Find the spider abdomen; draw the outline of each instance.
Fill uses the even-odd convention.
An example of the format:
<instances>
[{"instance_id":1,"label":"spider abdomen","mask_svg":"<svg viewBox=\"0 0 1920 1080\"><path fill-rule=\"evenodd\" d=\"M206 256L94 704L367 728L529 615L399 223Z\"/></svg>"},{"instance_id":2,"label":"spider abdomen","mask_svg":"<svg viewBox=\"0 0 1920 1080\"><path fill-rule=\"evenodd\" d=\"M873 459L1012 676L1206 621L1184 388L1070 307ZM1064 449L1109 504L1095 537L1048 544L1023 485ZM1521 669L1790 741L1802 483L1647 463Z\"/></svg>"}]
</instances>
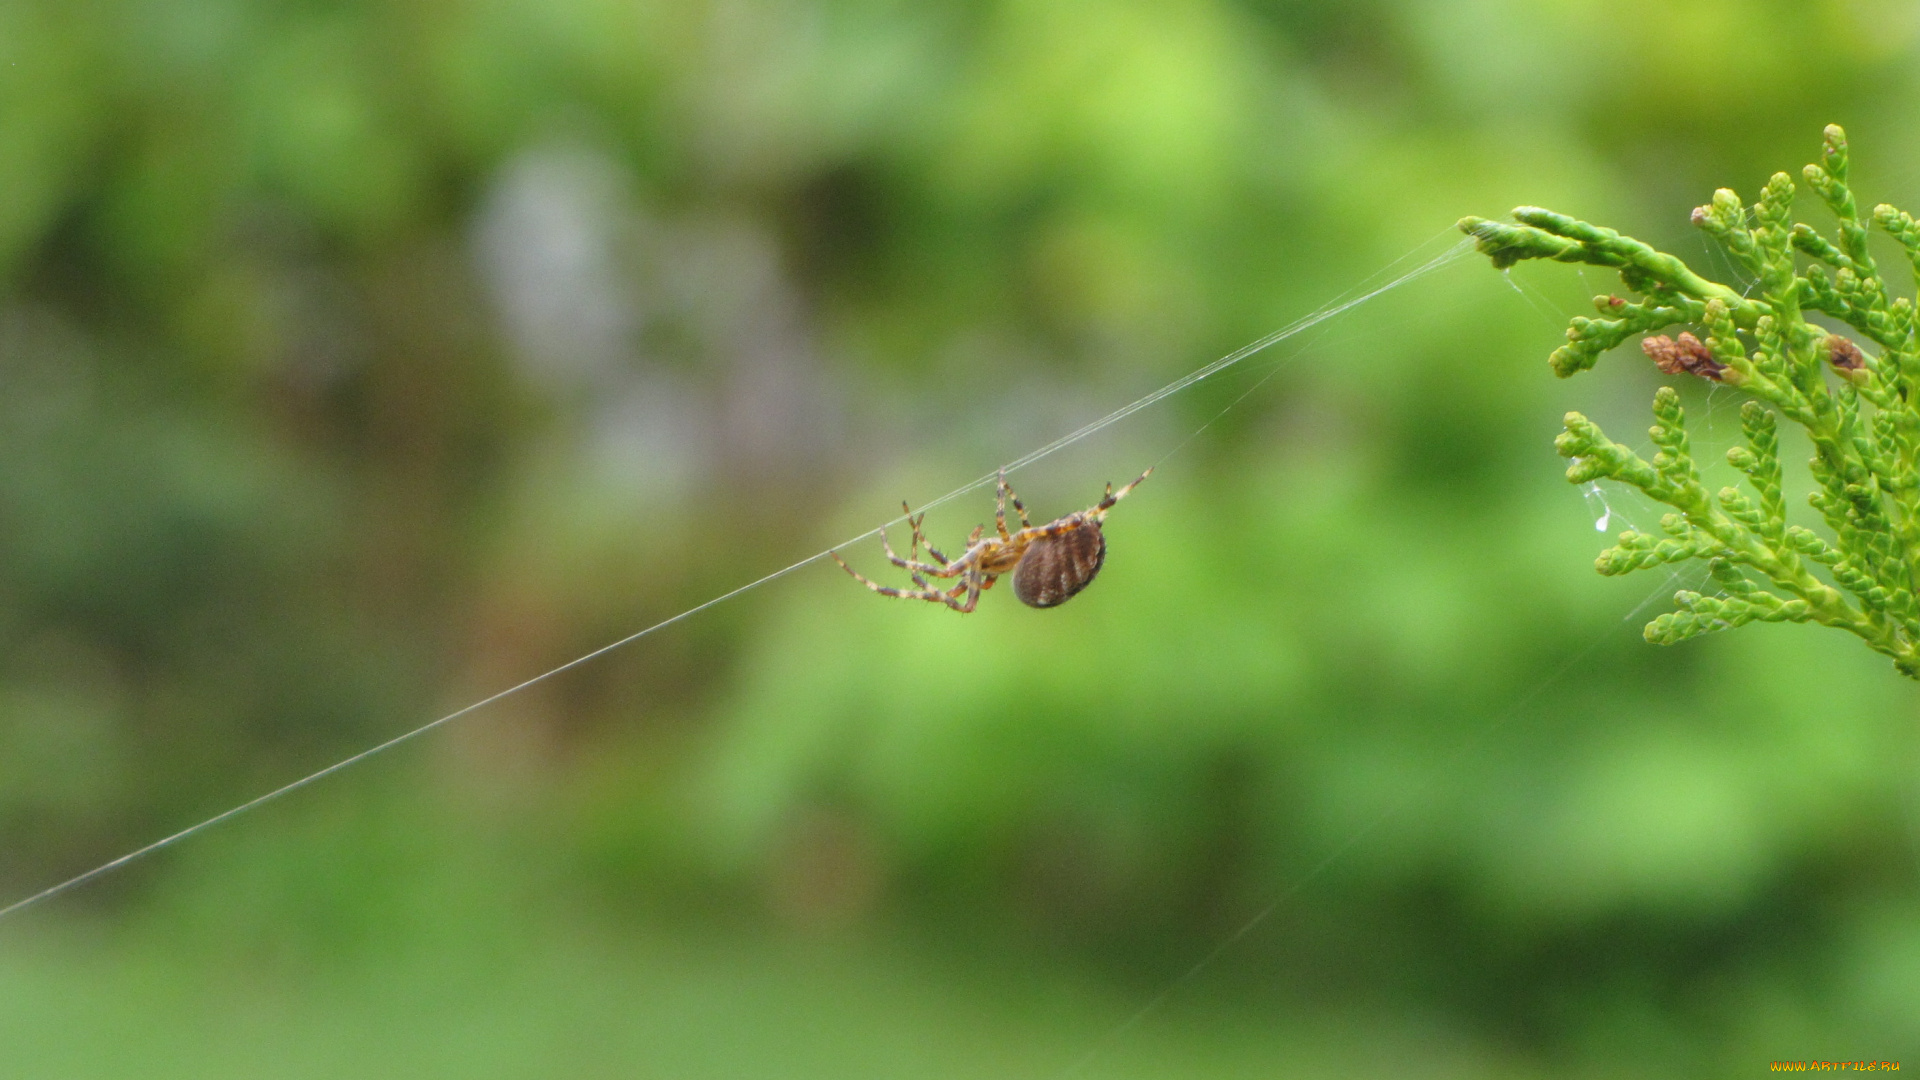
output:
<instances>
[{"instance_id":1,"label":"spider abdomen","mask_svg":"<svg viewBox=\"0 0 1920 1080\"><path fill-rule=\"evenodd\" d=\"M1104 559L1105 543L1099 523L1084 521L1059 533L1033 541L1026 549L1013 573L1014 592L1020 601L1035 608L1046 608L1062 604L1087 586L1100 570Z\"/></svg>"}]
</instances>

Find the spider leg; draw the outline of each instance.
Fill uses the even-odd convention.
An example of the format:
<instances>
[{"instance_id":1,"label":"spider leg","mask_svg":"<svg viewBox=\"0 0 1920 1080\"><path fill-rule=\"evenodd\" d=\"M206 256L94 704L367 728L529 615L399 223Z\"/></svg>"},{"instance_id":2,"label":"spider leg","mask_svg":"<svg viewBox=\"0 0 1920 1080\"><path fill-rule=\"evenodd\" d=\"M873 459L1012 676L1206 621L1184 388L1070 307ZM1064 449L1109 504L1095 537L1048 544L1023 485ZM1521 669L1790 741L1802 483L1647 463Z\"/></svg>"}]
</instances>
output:
<instances>
[{"instance_id":1,"label":"spider leg","mask_svg":"<svg viewBox=\"0 0 1920 1080\"><path fill-rule=\"evenodd\" d=\"M915 599L936 602L949 603L948 594L931 588L925 588L917 590L906 590L885 586L871 580L853 569L835 552L829 552L832 558L851 576L870 589L882 595L898 598Z\"/></svg>"},{"instance_id":2,"label":"spider leg","mask_svg":"<svg viewBox=\"0 0 1920 1080\"><path fill-rule=\"evenodd\" d=\"M916 549L922 543L934 561L943 566L949 565L949 560L930 541L925 535L923 530L925 516L924 512L916 516L912 514L909 504L903 500L902 507L908 522L914 531Z\"/></svg>"},{"instance_id":3,"label":"spider leg","mask_svg":"<svg viewBox=\"0 0 1920 1080\"><path fill-rule=\"evenodd\" d=\"M1017 494L1008 486L1006 490L1006 494L1017 513L1023 528L1030 527L1031 525L1027 510ZM1003 485L1005 483L1003 474Z\"/></svg>"},{"instance_id":4,"label":"spider leg","mask_svg":"<svg viewBox=\"0 0 1920 1080\"><path fill-rule=\"evenodd\" d=\"M902 558L892 549L885 529L883 526L879 531L879 535L884 551L890 562L900 567L912 567L912 562Z\"/></svg>"},{"instance_id":5,"label":"spider leg","mask_svg":"<svg viewBox=\"0 0 1920 1080\"><path fill-rule=\"evenodd\" d=\"M958 598L969 590L972 575L966 575L959 583L943 592L942 599L945 604L950 607L957 607Z\"/></svg>"},{"instance_id":6,"label":"spider leg","mask_svg":"<svg viewBox=\"0 0 1920 1080\"><path fill-rule=\"evenodd\" d=\"M1042 526L1024 528L1009 539L1011 544L1029 544L1035 541L1053 538L1080 528L1089 522L1100 525L1112 507L1152 473L1153 469L1149 469L1117 491L1108 482L1106 492L1101 501L1084 511L1068 515Z\"/></svg>"},{"instance_id":7,"label":"spider leg","mask_svg":"<svg viewBox=\"0 0 1920 1080\"><path fill-rule=\"evenodd\" d=\"M891 547L884 528L878 530L884 550L890 562L910 572L918 572L938 577L949 578L954 577L963 572L964 557L960 563L943 563L939 565L901 558ZM917 544L913 551L917 556Z\"/></svg>"},{"instance_id":8,"label":"spider leg","mask_svg":"<svg viewBox=\"0 0 1920 1080\"><path fill-rule=\"evenodd\" d=\"M1006 507L1011 490L1007 482L1004 467L999 471L997 490L995 522L997 532L1002 541L1010 538L1006 523Z\"/></svg>"},{"instance_id":9,"label":"spider leg","mask_svg":"<svg viewBox=\"0 0 1920 1080\"><path fill-rule=\"evenodd\" d=\"M1091 511L1072 514L1044 525L1025 528L1011 538L1014 543L1027 543L1055 537L1084 527L1090 519L1097 520Z\"/></svg>"},{"instance_id":10,"label":"spider leg","mask_svg":"<svg viewBox=\"0 0 1920 1080\"><path fill-rule=\"evenodd\" d=\"M989 589L997 578L990 575L981 575L975 577L972 587L969 592L965 605L965 611L970 612L976 607L982 594Z\"/></svg>"},{"instance_id":11,"label":"spider leg","mask_svg":"<svg viewBox=\"0 0 1920 1080\"><path fill-rule=\"evenodd\" d=\"M1107 485L1106 493L1102 500L1087 511L1086 515L1096 521L1102 520L1107 512L1153 472L1153 468L1149 467L1146 471L1116 492L1109 481Z\"/></svg>"},{"instance_id":12,"label":"spider leg","mask_svg":"<svg viewBox=\"0 0 1920 1080\"><path fill-rule=\"evenodd\" d=\"M975 572L968 575L964 582L945 596L946 605L960 613L971 613L976 609L981 593L990 586L994 579ZM958 595L963 589L967 595L964 601L958 601Z\"/></svg>"},{"instance_id":13,"label":"spider leg","mask_svg":"<svg viewBox=\"0 0 1920 1080\"><path fill-rule=\"evenodd\" d=\"M913 526L913 540L910 547L909 562L917 561L920 544L923 538L922 534L919 528L919 522L914 519L909 509L908 514L908 523ZM909 575L912 581L922 590L932 589L924 577L917 571L909 570ZM904 501L903 509L907 508Z\"/></svg>"}]
</instances>

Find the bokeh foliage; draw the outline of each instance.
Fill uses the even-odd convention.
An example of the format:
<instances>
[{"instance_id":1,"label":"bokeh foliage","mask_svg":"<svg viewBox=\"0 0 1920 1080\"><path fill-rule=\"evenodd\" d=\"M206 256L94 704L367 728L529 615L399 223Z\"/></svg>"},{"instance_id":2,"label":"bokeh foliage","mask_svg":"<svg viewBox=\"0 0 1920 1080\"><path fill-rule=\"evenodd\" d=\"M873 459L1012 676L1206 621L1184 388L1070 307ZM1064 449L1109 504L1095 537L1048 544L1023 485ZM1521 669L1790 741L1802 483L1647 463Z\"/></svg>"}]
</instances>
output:
<instances>
[{"instance_id":1,"label":"bokeh foliage","mask_svg":"<svg viewBox=\"0 0 1920 1080\"><path fill-rule=\"evenodd\" d=\"M1700 190L1754 187L1830 119L1853 134L1855 185L1907 204L1920 177L1913 13L1898 3L1270 3L1225 1L313 3L9 0L0 31L0 883L21 894L818 550L1272 329L1489 205L1554 204L1712 266L1684 222ZM735 602L0 932L0 1041L58 1074L266 1073L521 1074L607 1032L608 1075L1051 1075L1267 904L1277 911L1096 1066L1109 1075L1270 1075L1293 1061L1432 1074L1617 1075L1622 1062L1727 1074L1819 1054L1892 1057L1920 1045L1914 703L1873 659L1777 626L1656 652L1632 632L1645 587L1588 574L1591 528L1546 445L1570 404L1623 431L1654 379L1622 365L1569 392L1536 362L1590 288L1468 265L1418 283L1015 478L1040 515L1080 508L1260 385L1114 513L1108 569L1072 606L1033 613L997 591L974 617L877 599L827 566ZM1693 388L1696 447L1737 436L1731 408ZM957 538L988 512L983 501L933 515L936 538ZM301 1019L279 1023L257 997L155 993L239 982Z\"/></svg>"}]
</instances>

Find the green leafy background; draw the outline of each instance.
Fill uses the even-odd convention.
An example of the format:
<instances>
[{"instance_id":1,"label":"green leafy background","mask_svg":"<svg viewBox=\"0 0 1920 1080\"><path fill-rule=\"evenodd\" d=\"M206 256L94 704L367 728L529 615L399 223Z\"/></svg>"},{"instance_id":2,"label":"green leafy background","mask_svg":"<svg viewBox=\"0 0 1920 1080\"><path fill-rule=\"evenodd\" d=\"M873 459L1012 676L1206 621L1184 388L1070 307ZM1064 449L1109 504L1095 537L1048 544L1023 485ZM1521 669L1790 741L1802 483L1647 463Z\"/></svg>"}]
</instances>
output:
<instances>
[{"instance_id":1,"label":"green leafy background","mask_svg":"<svg viewBox=\"0 0 1920 1080\"><path fill-rule=\"evenodd\" d=\"M1029 450L1359 286L1447 250L1456 217L1537 202L1622 228L1725 278L1732 266L1685 225L1692 205L1813 159L1823 122L1847 125L1862 198L1920 208L1920 16L1894 1L1045 2L9 0L0 17L0 881L19 897L808 555ZM1543 362L1599 276L1467 259L1368 303L1014 477L1042 517L1084 507L1246 395L1113 512L1107 570L1068 608L1032 612L998 589L971 618L874 597L822 563L0 925L0 1072L10 1076L801 1077L1493 1076L1748 1075L1776 1059L1920 1059L1920 707L1905 679L1840 635L1772 625L1658 650L1638 628L1680 586L1594 576L1596 502L1563 483L1550 439L1576 406L1621 436L1641 426L1658 374L1632 348L1565 384ZM1732 396L1684 386L1702 461L1739 435ZM948 548L991 511L979 492L929 519ZM1611 491L1613 529L1659 512Z\"/></svg>"}]
</instances>

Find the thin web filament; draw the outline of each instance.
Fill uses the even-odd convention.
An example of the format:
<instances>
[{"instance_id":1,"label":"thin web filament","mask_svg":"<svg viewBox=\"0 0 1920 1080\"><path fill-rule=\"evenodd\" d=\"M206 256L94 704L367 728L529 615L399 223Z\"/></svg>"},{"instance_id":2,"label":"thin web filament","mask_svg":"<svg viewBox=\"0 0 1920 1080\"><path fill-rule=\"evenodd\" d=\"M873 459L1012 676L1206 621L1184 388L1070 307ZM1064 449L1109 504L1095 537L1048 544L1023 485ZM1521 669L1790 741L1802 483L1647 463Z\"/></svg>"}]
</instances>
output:
<instances>
[{"instance_id":1,"label":"thin web filament","mask_svg":"<svg viewBox=\"0 0 1920 1080\"><path fill-rule=\"evenodd\" d=\"M459 709L400 734L346 758L1 908L0 920L55 897L391 749L748 592L782 578L906 520L903 514L871 529ZM1472 240L1462 239L1427 261L1359 295L1337 300L1045 445L1005 464L1004 473L1012 474L1138 412L1183 391L1275 345L1454 262L1471 252ZM996 482L1003 470L998 468L919 507L916 514L943 505ZM1174 453L1215 422L1218 415L1175 448ZM1404 257L1368 278L1372 281L1408 259ZM1272 377L1270 371L1255 387Z\"/></svg>"}]
</instances>

